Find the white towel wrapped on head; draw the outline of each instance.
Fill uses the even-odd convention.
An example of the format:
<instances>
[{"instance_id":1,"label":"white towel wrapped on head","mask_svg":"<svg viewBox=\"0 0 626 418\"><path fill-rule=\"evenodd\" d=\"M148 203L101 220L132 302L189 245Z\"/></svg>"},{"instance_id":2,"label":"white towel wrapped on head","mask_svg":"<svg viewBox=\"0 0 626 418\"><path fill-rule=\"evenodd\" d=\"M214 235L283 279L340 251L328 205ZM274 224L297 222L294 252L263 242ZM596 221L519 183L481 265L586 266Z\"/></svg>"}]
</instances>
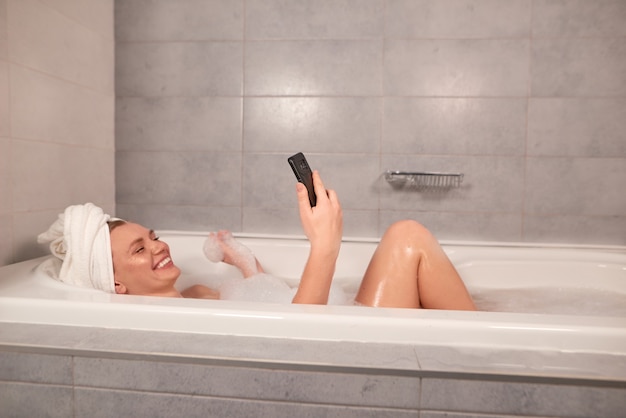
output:
<instances>
[{"instance_id":1,"label":"white towel wrapped on head","mask_svg":"<svg viewBox=\"0 0 626 418\"><path fill-rule=\"evenodd\" d=\"M110 216L104 213L102 209L91 203L80 205L68 206L47 231L38 236L38 243L50 243L50 249L53 255L62 262L59 268L59 260L48 259L41 265L40 269L59 281L77 286L102 290L115 294L110 235L107 221L111 220Z\"/></svg>"}]
</instances>

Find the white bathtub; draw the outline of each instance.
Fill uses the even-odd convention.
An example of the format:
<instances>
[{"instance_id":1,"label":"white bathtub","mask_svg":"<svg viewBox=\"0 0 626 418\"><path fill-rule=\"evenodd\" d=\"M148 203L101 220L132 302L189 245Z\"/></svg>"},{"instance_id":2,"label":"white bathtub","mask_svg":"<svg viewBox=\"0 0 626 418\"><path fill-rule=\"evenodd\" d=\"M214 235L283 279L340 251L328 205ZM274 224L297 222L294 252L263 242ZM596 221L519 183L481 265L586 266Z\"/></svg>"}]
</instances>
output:
<instances>
[{"instance_id":1,"label":"white bathtub","mask_svg":"<svg viewBox=\"0 0 626 418\"><path fill-rule=\"evenodd\" d=\"M428 361L441 365L449 361L450 348L456 353L465 352L497 353L500 360L515 352L542 353L542 358L527 368L546 367L545 357L551 358L550 367L563 368L587 376L596 374L626 382L626 318L614 312L577 313L568 307L561 313L495 312L464 312L370 308L355 306L319 306L142 297L110 294L71 287L32 272L41 258L0 268L0 323L61 325L99 328L326 341L345 341L436 348ZM556 294L570 288L576 294L590 292L600 299L609 294L613 302L626 299L626 247L597 247L593 248L474 243L444 243L444 247L472 293L480 294L486 289L509 292L506 297L533 298L538 294ZM253 250L268 272L296 284L308 252L308 242L300 237L239 235L238 239ZM161 239L169 244L175 262L184 271L180 286L220 276L239 274L232 267L207 261L202 254L203 234L183 232L160 232ZM334 282L350 288L357 286L376 244L375 240L346 240L342 246ZM593 356L595 364L576 364L576 357L569 356L565 365L555 357L564 353Z\"/></svg>"}]
</instances>

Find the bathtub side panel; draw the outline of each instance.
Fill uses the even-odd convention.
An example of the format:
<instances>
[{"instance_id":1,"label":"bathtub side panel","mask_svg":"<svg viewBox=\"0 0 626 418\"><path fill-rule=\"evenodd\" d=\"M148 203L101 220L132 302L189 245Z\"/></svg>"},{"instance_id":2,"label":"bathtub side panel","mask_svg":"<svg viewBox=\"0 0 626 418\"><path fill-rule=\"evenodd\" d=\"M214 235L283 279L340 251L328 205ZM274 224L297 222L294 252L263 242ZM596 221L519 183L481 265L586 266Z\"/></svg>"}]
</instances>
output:
<instances>
[{"instance_id":1,"label":"bathtub side panel","mask_svg":"<svg viewBox=\"0 0 626 418\"><path fill-rule=\"evenodd\" d=\"M0 351L0 381L8 381L45 384L72 385L72 362L70 356L64 356L5 351Z\"/></svg>"},{"instance_id":2,"label":"bathtub side panel","mask_svg":"<svg viewBox=\"0 0 626 418\"><path fill-rule=\"evenodd\" d=\"M150 361L76 357L75 362L76 386L104 388L112 390L194 395L227 398L321 404L348 406L414 409L418 409L419 378L387 375L374 375L367 373L291 370L283 368L239 367L158 361Z\"/></svg>"},{"instance_id":3,"label":"bathtub side panel","mask_svg":"<svg viewBox=\"0 0 626 418\"><path fill-rule=\"evenodd\" d=\"M44 384L37 384L0 381L0 404L2 407L2 416L11 417L39 417L64 418L73 416L73 390L71 386L60 386Z\"/></svg>"},{"instance_id":4,"label":"bathtub side panel","mask_svg":"<svg viewBox=\"0 0 626 418\"><path fill-rule=\"evenodd\" d=\"M421 401L421 409L449 413L494 414L499 416L503 414L519 416L548 416L588 418L595 417L613 417L622 416L626 403L626 388L619 384L614 387L593 386L582 384L574 385L555 381L554 383L534 383L507 381L424 378L423 383Z\"/></svg>"},{"instance_id":5,"label":"bathtub side panel","mask_svg":"<svg viewBox=\"0 0 626 418\"><path fill-rule=\"evenodd\" d=\"M29 416L68 417L72 416L73 398L72 375L72 356L58 355L37 354L9 351L0 351L0 416L15 417Z\"/></svg>"},{"instance_id":6,"label":"bathtub side panel","mask_svg":"<svg viewBox=\"0 0 626 418\"><path fill-rule=\"evenodd\" d=\"M315 404L284 402L270 402L261 399L251 400L228 398L217 398L205 396L123 391L78 388L76 392L76 417L105 418L112 416L122 416L205 417L220 418L243 417L274 418L313 417L374 418L380 417L415 418L418 412L395 409L341 406L325 404Z\"/></svg>"}]
</instances>

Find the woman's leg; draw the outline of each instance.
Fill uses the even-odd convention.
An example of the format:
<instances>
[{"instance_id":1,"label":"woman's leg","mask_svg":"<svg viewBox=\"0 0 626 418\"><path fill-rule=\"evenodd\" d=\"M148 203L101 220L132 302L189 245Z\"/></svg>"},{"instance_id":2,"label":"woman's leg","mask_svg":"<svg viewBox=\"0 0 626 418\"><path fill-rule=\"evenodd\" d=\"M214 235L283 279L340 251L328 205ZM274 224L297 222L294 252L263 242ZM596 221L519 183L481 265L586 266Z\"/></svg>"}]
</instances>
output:
<instances>
[{"instance_id":1,"label":"woman's leg","mask_svg":"<svg viewBox=\"0 0 626 418\"><path fill-rule=\"evenodd\" d=\"M398 222L390 226L383 236L369 264L356 297L357 302L364 305L383 307L475 310L475 306L463 282L437 240L425 227L414 221L407 220Z\"/></svg>"}]
</instances>

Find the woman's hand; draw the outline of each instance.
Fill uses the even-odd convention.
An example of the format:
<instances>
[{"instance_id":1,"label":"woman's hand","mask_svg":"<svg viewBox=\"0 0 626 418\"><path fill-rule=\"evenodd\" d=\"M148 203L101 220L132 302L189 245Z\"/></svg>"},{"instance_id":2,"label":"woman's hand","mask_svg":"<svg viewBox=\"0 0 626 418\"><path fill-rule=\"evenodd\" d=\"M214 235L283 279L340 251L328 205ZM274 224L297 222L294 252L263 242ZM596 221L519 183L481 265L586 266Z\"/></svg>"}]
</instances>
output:
<instances>
[{"instance_id":1,"label":"woman's hand","mask_svg":"<svg viewBox=\"0 0 626 418\"><path fill-rule=\"evenodd\" d=\"M306 188L302 183L297 183L297 193L300 217L304 232L310 242L312 247L326 250L338 253L341 242L343 226L342 211L337 195L334 190L326 189L317 170L313 171L313 181L317 202L315 207L311 208Z\"/></svg>"},{"instance_id":2,"label":"woman's hand","mask_svg":"<svg viewBox=\"0 0 626 418\"><path fill-rule=\"evenodd\" d=\"M310 252L293 303L326 304L341 243L343 223L341 207L335 191L325 189L318 172L313 171L313 182L317 200L316 206L311 208L306 187L300 183L296 184L300 216L304 232L310 242Z\"/></svg>"}]
</instances>

